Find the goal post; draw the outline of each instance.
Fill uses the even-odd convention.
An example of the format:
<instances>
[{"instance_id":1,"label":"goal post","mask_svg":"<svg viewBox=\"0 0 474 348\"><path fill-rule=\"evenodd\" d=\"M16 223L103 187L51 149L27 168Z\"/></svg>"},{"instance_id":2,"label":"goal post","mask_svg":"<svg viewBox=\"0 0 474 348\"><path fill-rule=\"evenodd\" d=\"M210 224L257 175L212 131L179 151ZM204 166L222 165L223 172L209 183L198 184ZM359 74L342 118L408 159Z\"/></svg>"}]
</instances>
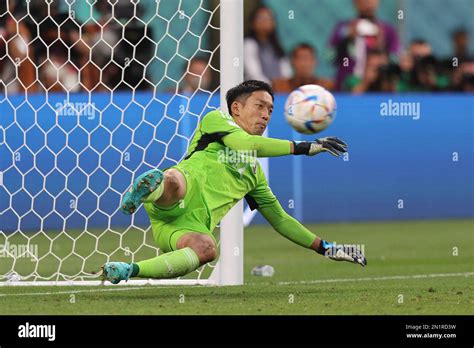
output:
<instances>
[{"instance_id":1,"label":"goal post","mask_svg":"<svg viewBox=\"0 0 474 348\"><path fill-rule=\"evenodd\" d=\"M45 18L27 1L21 10L6 7L0 15L6 19L8 29L0 31L0 286L83 285L100 285L96 272L105 261L135 262L158 255L160 251L153 239L148 218L142 206L133 216L124 216L119 210L121 198L136 177L152 167L166 168L182 160L199 120L210 110L220 106L226 110L225 92L243 80L243 0L197 1L106 1L106 9L96 9L96 0L70 0L53 9L56 1L44 1ZM134 279L120 285L167 284L194 285L243 285L243 204L241 200L222 221L218 235L220 255L218 260L182 278L169 280ZM219 87L204 87L204 75L189 74L190 61L205 56L208 60L207 71L219 74ZM191 91L182 88L189 75L197 80L196 89ZM220 41L215 45L209 42L212 30L220 30ZM219 54L219 68L210 62ZM25 83L31 75L36 77L34 83ZM51 38L54 32L62 34L58 39ZM216 17L220 17L220 27L214 25Z\"/></svg>"},{"instance_id":2,"label":"goal post","mask_svg":"<svg viewBox=\"0 0 474 348\"><path fill-rule=\"evenodd\" d=\"M221 51L220 59L221 61L221 78L220 82L221 92L220 98L221 108L227 110L225 95L228 90L243 81L243 0L221 0L221 29L220 33ZM221 255L216 272L218 272L218 284L223 285L239 285L243 283L243 201L239 201L228 213L221 222L221 230L220 249Z\"/></svg>"}]
</instances>

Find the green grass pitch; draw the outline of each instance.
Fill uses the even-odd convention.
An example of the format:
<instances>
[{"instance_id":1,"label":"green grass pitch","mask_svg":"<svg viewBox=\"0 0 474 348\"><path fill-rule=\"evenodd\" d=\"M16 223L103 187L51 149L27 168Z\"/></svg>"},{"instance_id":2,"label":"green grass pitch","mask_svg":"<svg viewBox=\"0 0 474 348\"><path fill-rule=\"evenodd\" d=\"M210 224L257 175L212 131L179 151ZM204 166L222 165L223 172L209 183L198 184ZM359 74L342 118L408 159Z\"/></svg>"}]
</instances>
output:
<instances>
[{"instance_id":1,"label":"green grass pitch","mask_svg":"<svg viewBox=\"0 0 474 348\"><path fill-rule=\"evenodd\" d=\"M474 245L474 220L452 220L448 221L422 221L355 223L309 225L310 229L324 238L338 242L364 244L368 263L366 268L345 262L333 262L293 244L282 237L268 226L254 226L245 230L245 285L232 287L183 286L49 287L0 287L0 314L238 314L300 314L304 315L353 314L474 314ZM249 274L253 266L269 263L275 268L275 275L271 277L256 277Z\"/></svg>"}]
</instances>

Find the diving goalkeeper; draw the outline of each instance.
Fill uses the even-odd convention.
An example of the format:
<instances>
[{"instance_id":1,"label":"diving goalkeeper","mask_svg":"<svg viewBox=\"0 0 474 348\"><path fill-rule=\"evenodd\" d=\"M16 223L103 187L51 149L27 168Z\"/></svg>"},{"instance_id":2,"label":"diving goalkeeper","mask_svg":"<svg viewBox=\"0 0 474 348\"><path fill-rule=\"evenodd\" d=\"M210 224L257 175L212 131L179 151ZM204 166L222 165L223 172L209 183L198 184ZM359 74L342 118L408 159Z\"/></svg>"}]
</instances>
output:
<instances>
[{"instance_id":1,"label":"diving goalkeeper","mask_svg":"<svg viewBox=\"0 0 474 348\"><path fill-rule=\"evenodd\" d=\"M314 155L325 152L338 156L346 151L347 145L336 137L328 137L306 142L298 142L262 137L272 115L274 95L270 86L265 82L250 80L242 83L229 90L226 97L229 114L219 110L211 111L203 117L191 142L186 158L178 164L166 170L153 169L140 175L123 198L121 209L124 214L133 214L142 203L149 216L155 241L163 253L159 256L134 263L108 262L102 266L102 278L115 284L133 277L163 279L183 276L212 261L217 257L216 241L213 235L214 228L232 207L244 197L252 209L257 209L278 233L300 246L311 249L334 260L344 260L365 266L367 262L360 250L322 240L285 212L269 187L263 171L255 157L268 157L292 155Z\"/></svg>"}]
</instances>

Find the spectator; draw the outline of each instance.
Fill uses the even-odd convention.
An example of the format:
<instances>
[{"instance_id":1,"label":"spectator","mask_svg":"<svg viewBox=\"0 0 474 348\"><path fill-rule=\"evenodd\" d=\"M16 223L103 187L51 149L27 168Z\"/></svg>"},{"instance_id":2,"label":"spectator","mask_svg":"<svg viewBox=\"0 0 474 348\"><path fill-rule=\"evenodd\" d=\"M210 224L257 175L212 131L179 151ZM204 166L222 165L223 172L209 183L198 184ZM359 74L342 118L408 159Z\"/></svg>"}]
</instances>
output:
<instances>
[{"instance_id":1,"label":"spectator","mask_svg":"<svg viewBox=\"0 0 474 348\"><path fill-rule=\"evenodd\" d=\"M329 80L316 77L314 72L317 66L317 60L316 53L313 47L306 43L303 43L296 46L292 51L291 58L291 62L293 70L293 77L276 79L272 81L274 92L290 92L300 86L308 84L316 84L330 90L334 87L333 82Z\"/></svg>"},{"instance_id":2,"label":"spectator","mask_svg":"<svg viewBox=\"0 0 474 348\"><path fill-rule=\"evenodd\" d=\"M402 71L401 78L397 90L401 92L408 92L412 91L416 92L431 91L437 91L446 90L450 84L448 76L442 71L442 67L440 64L432 54L432 47L428 42L422 39L413 39L410 44L407 56L400 60Z\"/></svg>"},{"instance_id":3,"label":"spectator","mask_svg":"<svg viewBox=\"0 0 474 348\"><path fill-rule=\"evenodd\" d=\"M87 43L89 47L92 47L90 60L86 62L85 69L90 72L90 81L85 85L90 90L94 90L98 91L117 88L122 78L122 69L113 61L118 61L118 56L113 59L115 54L119 52L118 47L121 36L121 25L117 21L113 20L112 11L112 5L106 1L100 0L95 5L99 18L98 23L92 21L84 25L84 39ZM121 63L123 64L123 56L122 59Z\"/></svg>"},{"instance_id":4,"label":"spectator","mask_svg":"<svg viewBox=\"0 0 474 348\"><path fill-rule=\"evenodd\" d=\"M88 77L88 70L83 68L89 57L89 48L81 37L80 32L80 26L72 15L66 12L61 12L59 2L54 2L47 6L42 5L39 1L30 3L30 11L31 17L26 18L25 23L30 26L31 30L40 38L33 41L32 46L36 56L35 64L38 69L39 87L44 90L55 91L66 91L75 92L81 90L82 86L80 83L84 83Z\"/></svg>"},{"instance_id":5,"label":"spectator","mask_svg":"<svg viewBox=\"0 0 474 348\"><path fill-rule=\"evenodd\" d=\"M85 70L90 72L90 79L86 85L89 90L124 90L153 88L148 79L149 71L146 67L153 57L152 27L146 28L144 23L139 19L143 14L143 8L140 3L135 7L129 0L117 0L114 5L106 0L98 0L94 6L99 16L98 22L92 21L84 25L84 39L91 48L91 59L85 62Z\"/></svg>"},{"instance_id":6,"label":"spectator","mask_svg":"<svg viewBox=\"0 0 474 348\"><path fill-rule=\"evenodd\" d=\"M414 64L413 58L410 53L409 50L405 50L400 54L399 59L399 64L401 71L402 75L405 74L409 75L411 72L413 68Z\"/></svg>"},{"instance_id":7,"label":"spectator","mask_svg":"<svg viewBox=\"0 0 474 348\"><path fill-rule=\"evenodd\" d=\"M89 59L89 48L79 33L79 26L75 20L70 17L65 13L58 13L53 16L61 25L59 33L57 25L51 20L44 21L43 24L49 23L44 28L42 37L49 47L47 51L43 52L42 60L47 60L40 67L40 80L46 89L53 91L62 91L77 92L83 89L83 85L87 87L87 82L89 79L90 70L83 68Z\"/></svg>"},{"instance_id":8,"label":"spectator","mask_svg":"<svg viewBox=\"0 0 474 348\"><path fill-rule=\"evenodd\" d=\"M422 58L432 55L432 48L430 44L426 41L422 39L415 39L411 41L409 48L409 52L411 57L416 60Z\"/></svg>"},{"instance_id":9,"label":"spectator","mask_svg":"<svg viewBox=\"0 0 474 348\"><path fill-rule=\"evenodd\" d=\"M415 66L415 61L417 61L432 54L432 48L430 44L423 39L418 38L411 41L409 46L407 50L401 53L399 59L399 64L401 72L397 90L400 92L406 92L412 90L413 71Z\"/></svg>"},{"instance_id":10,"label":"spectator","mask_svg":"<svg viewBox=\"0 0 474 348\"><path fill-rule=\"evenodd\" d=\"M31 35L27 26L20 20L24 15L21 10L16 8L16 1L8 0L8 6L9 12L6 11L6 7L0 10L4 15L0 17L0 57L7 55L7 59L0 59L0 79L6 92L18 92L23 90L34 91L36 90L35 80L36 81L33 51L31 49L29 45L31 41ZM5 6L6 2L2 5Z\"/></svg>"},{"instance_id":11,"label":"spectator","mask_svg":"<svg viewBox=\"0 0 474 348\"><path fill-rule=\"evenodd\" d=\"M347 76L343 84L345 90L350 91L357 94L366 92L371 91L378 91L377 82L380 78L380 68L389 64L389 60L388 56L385 51L381 50L375 49L367 52L367 55L365 69L363 75L361 76L354 74Z\"/></svg>"},{"instance_id":12,"label":"spectator","mask_svg":"<svg viewBox=\"0 0 474 348\"><path fill-rule=\"evenodd\" d=\"M472 62L474 57L470 56L468 47L469 39L469 34L463 29L458 29L452 33L453 54L444 59L441 66L445 74L451 78L451 89L458 91L469 91L472 81L472 77L469 77L470 73L465 71L466 67L469 67Z\"/></svg>"},{"instance_id":13,"label":"spectator","mask_svg":"<svg viewBox=\"0 0 474 348\"><path fill-rule=\"evenodd\" d=\"M461 63L470 60L469 50L468 46L469 42L469 35L467 31L463 29L459 29L454 31L452 35L453 51L453 57L458 58L458 62Z\"/></svg>"},{"instance_id":14,"label":"spectator","mask_svg":"<svg viewBox=\"0 0 474 348\"><path fill-rule=\"evenodd\" d=\"M335 64L337 69L336 80L336 89L340 90L346 77L353 74L361 78L365 71L367 50L384 50L390 54L398 54L399 48L399 42L396 30L389 24L381 21L376 18L376 12L379 3L378 0L354 0L353 3L358 14L357 18L336 24L330 39L330 44L336 51L336 57Z\"/></svg>"},{"instance_id":15,"label":"spectator","mask_svg":"<svg viewBox=\"0 0 474 348\"><path fill-rule=\"evenodd\" d=\"M41 66L40 73L40 80L45 89L49 91L59 92L63 91L78 92L81 88L78 69L68 60L68 49L58 41L49 48L49 59Z\"/></svg>"},{"instance_id":16,"label":"spectator","mask_svg":"<svg viewBox=\"0 0 474 348\"><path fill-rule=\"evenodd\" d=\"M431 55L421 57L415 59L415 64L411 76L410 85L409 83L408 91L422 92L431 91L437 91L446 90L449 86L449 80L446 76L439 72L439 68L438 63L435 57Z\"/></svg>"},{"instance_id":17,"label":"spectator","mask_svg":"<svg viewBox=\"0 0 474 348\"><path fill-rule=\"evenodd\" d=\"M244 40L244 71L245 79L252 79L264 81L269 83L274 79L291 76L291 68L277 37L275 23L272 12L269 8L261 6L255 9L251 15L249 23L250 27L249 34Z\"/></svg>"},{"instance_id":18,"label":"spectator","mask_svg":"<svg viewBox=\"0 0 474 348\"><path fill-rule=\"evenodd\" d=\"M458 68L454 70L453 75L453 86L455 90L465 92L474 92L474 59L471 58L471 60L464 61Z\"/></svg>"},{"instance_id":19,"label":"spectator","mask_svg":"<svg viewBox=\"0 0 474 348\"><path fill-rule=\"evenodd\" d=\"M212 74L210 66L208 60L203 57L195 57L190 59L186 67L187 71L182 82L181 81L180 91L186 93L192 93L197 90L210 91L211 87L212 79Z\"/></svg>"}]
</instances>

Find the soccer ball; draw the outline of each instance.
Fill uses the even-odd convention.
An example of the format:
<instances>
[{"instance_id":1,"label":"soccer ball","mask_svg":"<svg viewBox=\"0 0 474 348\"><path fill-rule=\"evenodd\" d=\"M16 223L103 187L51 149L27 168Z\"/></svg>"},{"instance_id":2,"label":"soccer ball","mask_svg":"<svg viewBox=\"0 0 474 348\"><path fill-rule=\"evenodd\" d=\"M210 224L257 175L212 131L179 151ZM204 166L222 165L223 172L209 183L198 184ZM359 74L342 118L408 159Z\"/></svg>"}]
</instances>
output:
<instances>
[{"instance_id":1,"label":"soccer ball","mask_svg":"<svg viewBox=\"0 0 474 348\"><path fill-rule=\"evenodd\" d=\"M285 106L285 116L289 124L297 131L304 134L313 134L324 130L332 123L336 115L336 102L334 96L328 91L322 87L317 85L304 85L291 92L286 101Z\"/></svg>"}]
</instances>

